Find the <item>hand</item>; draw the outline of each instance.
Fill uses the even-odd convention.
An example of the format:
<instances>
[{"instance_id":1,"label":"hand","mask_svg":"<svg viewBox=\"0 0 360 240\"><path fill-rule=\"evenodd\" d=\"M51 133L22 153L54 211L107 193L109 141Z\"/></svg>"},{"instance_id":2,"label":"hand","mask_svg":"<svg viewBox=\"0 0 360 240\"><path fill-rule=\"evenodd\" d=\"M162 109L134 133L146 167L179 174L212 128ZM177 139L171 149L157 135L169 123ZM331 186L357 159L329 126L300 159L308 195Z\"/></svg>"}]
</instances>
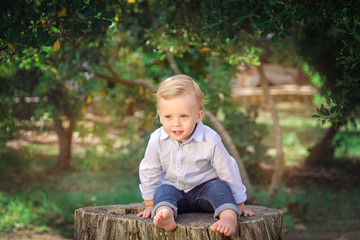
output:
<instances>
[{"instance_id":1,"label":"hand","mask_svg":"<svg viewBox=\"0 0 360 240\"><path fill-rule=\"evenodd\" d=\"M154 201L152 200L145 200L144 202L146 209L141 212L137 214L137 217L150 218L151 216L152 211L154 206Z\"/></svg>"},{"instance_id":2,"label":"hand","mask_svg":"<svg viewBox=\"0 0 360 240\"><path fill-rule=\"evenodd\" d=\"M240 212L241 212L242 215L247 216L253 216L256 214L250 210L247 209L244 203L241 203L236 205L238 206Z\"/></svg>"},{"instance_id":3,"label":"hand","mask_svg":"<svg viewBox=\"0 0 360 240\"><path fill-rule=\"evenodd\" d=\"M137 217L149 218L151 217L152 209L153 211L153 206L147 206L145 210L137 214Z\"/></svg>"}]
</instances>

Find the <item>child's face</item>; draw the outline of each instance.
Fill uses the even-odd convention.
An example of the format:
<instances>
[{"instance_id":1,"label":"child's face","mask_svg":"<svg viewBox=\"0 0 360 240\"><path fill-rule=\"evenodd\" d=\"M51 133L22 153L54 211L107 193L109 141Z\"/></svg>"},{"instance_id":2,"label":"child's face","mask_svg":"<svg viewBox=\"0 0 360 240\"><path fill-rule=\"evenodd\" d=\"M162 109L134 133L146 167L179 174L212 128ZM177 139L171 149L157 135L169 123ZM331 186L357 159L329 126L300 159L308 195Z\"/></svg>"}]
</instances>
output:
<instances>
[{"instance_id":1,"label":"child's face","mask_svg":"<svg viewBox=\"0 0 360 240\"><path fill-rule=\"evenodd\" d=\"M160 121L166 133L175 140L182 143L188 139L192 134L197 123L201 122L203 117L204 111L199 109L196 103L195 98L192 94L184 93L183 94L167 100L161 98L158 103L158 114L160 117Z\"/></svg>"}]
</instances>

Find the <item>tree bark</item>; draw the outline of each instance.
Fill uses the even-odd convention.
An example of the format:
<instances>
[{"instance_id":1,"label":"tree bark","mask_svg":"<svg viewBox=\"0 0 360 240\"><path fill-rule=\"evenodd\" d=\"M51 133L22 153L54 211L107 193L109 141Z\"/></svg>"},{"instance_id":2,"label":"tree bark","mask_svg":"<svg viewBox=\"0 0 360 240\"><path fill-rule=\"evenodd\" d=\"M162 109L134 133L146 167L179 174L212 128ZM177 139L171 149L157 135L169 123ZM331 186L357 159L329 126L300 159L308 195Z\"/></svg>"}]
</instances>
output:
<instances>
[{"instance_id":1,"label":"tree bark","mask_svg":"<svg viewBox=\"0 0 360 240\"><path fill-rule=\"evenodd\" d=\"M58 172L64 170L69 170L71 166L71 155L72 137L73 133L76 123L74 119L70 118L68 121L68 126L66 127L63 120L57 118L55 119L54 120L54 128L59 140L59 154L57 158L57 161L55 165L50 171L53 173Z\"/></svg>"},{"instance_id":2,"label":"tree bark","mask_svg":"<svg viewBox=\"0 0 360 240\"><path fill-rule=\"evenodd\" d=\"M94 207L87 207L76 210L74 216L75 225L74 240L103 240L134 239L138 240L142 239L146 240L151 239L184 240L182 239L193 240L214 239L219 240L225 239L240 240L275 240L282 239L282 227L283 211L259 206L248 205L247 207L257 214L252 217L245 217L241 216L238 221L237 233L232 237L227 237L217 232L213 232L209 228L216 220L211 213L190 213L178 215L177 221L177 227L174 231L168 232L153 224L152 219L147 219L136 217L136 214L144 209L144 204L132 204L128 205L114 205Z\"/></svg>"},{"instance_id":3,"label":"tree bark","mask_svg":"<svg viewBox=\"0 0 360 240\"><path fill-rule=\"evenodd\" d=\"M170 66L175 75L177 75L182 74L182 73L178 67L175 61L175 60L169 50L167 50L166 55L167 55L167 59Z\"/></svg>"},{"instance_id":4,"label":"tree bark","mask_svg":"<svg viewBox=\"0 0 360 240\"><path fill-rule=\"evenodd\" d=\"M280 185L283 172L284 163L283 160L283 154L282 135L282 131L280 126L275 104L269 90L269 86L268 81L264 73L262 65L259 65L258 69L260 80L263 91L264 97L267 103L270 110L274 126L275 135L276 153L275 159L274 170L272 177L271 183L267 194L266 201L273 201L278 191L279 185Z\"/></svg>"},{"instance_id":5,"label":"tree bark","mask_svg":"<svg viewBox=\"0 0 360 240\"><path fill-rule=\"evenodd\" d=\"M334 138L338 132L341 125L339 124L336 128L332 127L329 128L325 133L321 141L312 148L311 148L310 152L308 156L305 160L305 165L311 166L320 165L321 160L333 154L333 148L331 147L331 143Z\"/></svg>"}]
</instances>

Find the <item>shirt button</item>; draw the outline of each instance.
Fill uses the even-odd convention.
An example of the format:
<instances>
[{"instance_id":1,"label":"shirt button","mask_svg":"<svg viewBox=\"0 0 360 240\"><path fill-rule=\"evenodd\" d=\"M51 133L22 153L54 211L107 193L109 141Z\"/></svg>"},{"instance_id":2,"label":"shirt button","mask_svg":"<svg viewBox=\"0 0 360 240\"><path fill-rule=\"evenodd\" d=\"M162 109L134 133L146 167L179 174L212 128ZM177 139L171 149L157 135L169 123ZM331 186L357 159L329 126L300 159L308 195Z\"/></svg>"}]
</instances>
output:
<instances>
[{"instance_id":1,"label":"shirt button","mask_svg":"<svg viewBox=\"0 0 360 240\"><path fill-rule=\"evenodd\" d=\"M177 171L180 171L180 168L178 166Z\"/></svg>"}]
</instances>

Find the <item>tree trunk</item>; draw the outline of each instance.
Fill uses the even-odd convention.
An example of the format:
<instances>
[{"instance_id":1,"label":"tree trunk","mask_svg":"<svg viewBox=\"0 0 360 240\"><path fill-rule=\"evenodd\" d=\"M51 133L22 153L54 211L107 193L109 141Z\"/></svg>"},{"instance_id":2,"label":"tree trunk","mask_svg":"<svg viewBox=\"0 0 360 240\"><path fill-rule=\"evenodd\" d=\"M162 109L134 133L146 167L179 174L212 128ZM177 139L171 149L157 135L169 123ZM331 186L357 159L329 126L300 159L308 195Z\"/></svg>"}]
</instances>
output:
<instances>
[{"instance_id":1,"label":"tree trunk","mask_svg":"<svg viewBox=\"0 0 360 240\"><path fill-rule=\"evenodd\" d=\"M213 232L208 228L216 221L211 213L190 213L178 215L177 221L177 227L174 231L168 232L153 224L152 219L147 219L136 217L136 214L144 209L144 204L132 204L128 205L114 205L94 207L87 207L76 210L74 216L75 225L74 240L105 240L132 239L141 240L157 239L178 240L194 240L213 239L220 240L224 239L241 240L275 240L282 239L282 227L283 211L259 206L248 205L247 207L257 214L252 217L239 217L237 232L233 237L227 237L217 232Z\"/></svg>"},{"instance_id":2,"label":"tree trunk","mask_svg":"<svg viewBox=\"0 0 360 240\"><path fill-rule=\"evenodd\" d=\"M52 173L58 172L64 170L69 170L71 165L71 155L72 137L75 126L75 120L71 118L69 118L68 122L67 120L68 126L64 126L65 124L63 120L56 118L58 119L54 119L54 128L59 140L59 154L57 158L57 161L55 165L51 170Z\"/></svg>"},{"instance_id":3,"label":"tree trunk","mask_svg":"<svg viewBox=\"0 0 360 240\"><path fill-rule=\"evenodd\" d=\"M336 128L332 127L329 128L325 133L321 141L312 148L311 149L309 155L305 160L305 165L312 166L316 165L320 165L321 160L333 154L333 148L331 147L331 143L334 138L339 130L340 126L341 127L340 123Z\"/></svg>"},{"instance_id":4,"label":"tree trunk","mask_svg":"<svg viewBox=\"0 0 360 240\"><path fill-rule=\"evenodd\" d=\"M259 76L265 99L271 112L272 119L273 121L275 134L276 154L273 174L269 190L268 191L266 199L268 201L273 201L278 191L279 186L282 178L284 164L283 159L282 131L280 126L275 104L269 90L269 85L264 72L262 65L258 67Z\"/></svg>"}]
</instances>

